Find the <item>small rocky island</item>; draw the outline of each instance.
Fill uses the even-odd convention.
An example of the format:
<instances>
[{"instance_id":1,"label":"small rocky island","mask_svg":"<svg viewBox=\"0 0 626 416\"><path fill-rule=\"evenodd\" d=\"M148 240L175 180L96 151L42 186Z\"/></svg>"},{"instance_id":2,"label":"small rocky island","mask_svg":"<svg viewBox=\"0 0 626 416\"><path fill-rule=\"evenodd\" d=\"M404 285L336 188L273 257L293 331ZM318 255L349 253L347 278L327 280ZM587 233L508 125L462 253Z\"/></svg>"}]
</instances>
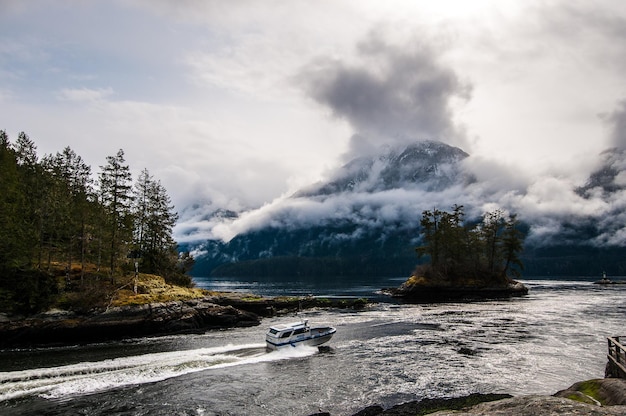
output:
<instances>
[{"instance_id":1,"label":"small rocky island","mask_svg":"<svg viewBox=\"0 0 626 416\"><path fill-rule=\"evenodd\" d=\"M603 285L615 285L626 284L626 280L612 280L608 278L607 279L606 272L603 272L602 278L599 280L594 282L594 284Z\"/></svg>"},{"instance_id":2,"label":"small rocky island","mask_svg":"<svg viewBox=\"0 0 626 416\"><path fill-rule=\"evenodd\" d=\"M451 213L437 210L422 212L421 229L423 245L415 249L419 257L428 257L430 262L417 267L411 276L398 288L385 289L389 295L411 302L422 302L487 299L527 295L528 289L522 284L512 279L508 275L518 275L523 266L518 255L522 250L523 235L519 229L519 222L514 214L507 215L499 210L484 214L481 221L472 223L464 220L463 206L455 205Z\"/></svg>"},{"instance_id":3,"label":"small rocky island","mask_svg":"<svg viewBox=\"0 0 626 416\"><path fill-rule=\"evenodd\" d=\"M478 300L504 298L528 295L528 288L521 283L511 279L507 279L500 282L484 281L478 280L456 281L429 279L422 276L418 276L412 275L410 278L397 288L392 288L384 290L391 296L409 302L421 303L430 302L439 302L465 300Z\"/></svg>"}]
</instances>

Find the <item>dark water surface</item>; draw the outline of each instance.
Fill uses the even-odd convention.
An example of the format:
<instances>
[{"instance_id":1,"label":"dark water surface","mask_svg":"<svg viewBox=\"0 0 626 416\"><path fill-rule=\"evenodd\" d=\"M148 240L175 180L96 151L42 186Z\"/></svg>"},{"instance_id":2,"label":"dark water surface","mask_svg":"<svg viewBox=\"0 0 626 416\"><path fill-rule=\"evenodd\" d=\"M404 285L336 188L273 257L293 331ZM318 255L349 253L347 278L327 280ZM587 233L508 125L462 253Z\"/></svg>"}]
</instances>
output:
<instances>
[{"instance_id":1,"label":"dark water surface","mask_svg":"<svg viewBox=\"0 0 626 416\"><path fill-rule=\"evenodd\" d=\"M351 414L370 404L394 405L400 402L428 397L449 397L472 393L551 394L581 380L603 377L606 360L606 336L626 335L626 285L602 287L585 280L524 280L531 291L527 297L498 301L420 305L379 303L363 311L308 310L295 316L266 319L260 327L215 331L200 335L172 336L93 345L34 350L9 350L0 352L0 415L173 415L307 415L322 410L337 415ZM239 289L266 295L289 294L307 294L377 298L375 291L383 286L397 286L402 279L318 286L313 283L224 281L198 281L199 286L223 290ZM335 337L329 342L330 350L321 352L314 348L301 347L267 353L263 341L267 325L307 318L314 324L329 324L338 328Z\"/></svg>"}]
</instances>

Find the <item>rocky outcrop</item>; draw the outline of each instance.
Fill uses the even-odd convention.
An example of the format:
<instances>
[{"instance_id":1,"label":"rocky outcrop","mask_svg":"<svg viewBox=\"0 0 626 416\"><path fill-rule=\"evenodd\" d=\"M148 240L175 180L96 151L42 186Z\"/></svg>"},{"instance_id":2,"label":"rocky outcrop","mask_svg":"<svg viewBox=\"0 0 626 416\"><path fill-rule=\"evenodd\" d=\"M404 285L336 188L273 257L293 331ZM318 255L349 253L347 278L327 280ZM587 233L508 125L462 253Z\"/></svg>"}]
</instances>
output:
<instances>
[{"instance_id":1,"label":"rocky outcrop","mask_svg":"<svg viewBox=\"0 0 626 416\"><path fill-rule=\"evenodd\" d=\"M197 332L202 332L209 329L260 325L260 319L257 314L240 310L229 305L216 305L209 297L189 300L110 308L104 311L81 315L65 311L54 311L28 318L4 320L0 324L0 348L22 346L85 343L155 335Z\"/></svg>"},{"instance_id":2,"label":"rocky outcrop","mask_svg":"<svg viewBox=\"0 0 626 416\"><path fill-rule=\"evenodd\" d=\"M557 392L554 396L567 398L586 403L605 406L626 405L626 380L617 378L607 378L603 379L594 379L576 383L567 389Z\"/></svg>"},{"instance_id":3,"label":"rocky outcrop","mask_svg":"<svg viewBox=\"0 0 626 416\"><path fill-rule=\"evenodd\" d=\"M272 298L250 295L242 297L243 296L233 293L224 293L212 298L213 302L220 305L227 305L265 317L297 312L301 310L315 308L362 309L367 305L368 300L363 298L320 298L311 296L299 297L276 297Z\"/></svg>"},{"instance_id":4,"label":"rocky outcrop","mask_svg":"<svg viewBox=\"0 0 626 416\"><path fill-rule=\"evenodd\" d=\"M431 283L426 283L414 277L410 278L398 288L393 288L385 289L385 293L408 302L420 303L431 302L460 301L458 300L476 300L505 298L528 295L528 289L522 283L515 281L511 281L506 284L493 285L483 284L466 284L460 283L456 285Z\"/></svg>"},{"instance_id":5,"label":"rocky outcrop","mask_svg":"<svg viewBox=\"0 0 626 416\"><path fill-rule=\"evenodd\" d=\"M410 416L428 414L436 412L442 409L462 409L480 403L513 397L506 394L485 394L475 393L467 396L455 398L427 399L400 404L386 410L379 406L375 405L365 408L352 416Z\"/></svg>"},{"instance_id":6,"label":"rocky outcrop","mask_svg":"<svg viewBox=\"0 0 626 416\"><path fill-rule=\"evenodd\" d=\"M616 406L602 407L575 401L565 398L549 396L521 396L508 399L479 404L469 408L457 411L453 410L442 411L431 414L434 416L508 416L512 415L521 416L554 415L609 416L623 416L626 412L626 406Z\"/></svg>"},{"instance_id":7,"label":"rocky outcrop","mask_svg":"<svg viewBox=\"0 0 626 416\"><path fill-rule=\"evenodd\" d=\"M512 416L563 415L608 416L626 415L626 406L622 405L612 406L602 406L579 402L564 397L544 396L537 395L513 397L507 395L485 394L473 394L462 398L442 399L429 399L401 404L385 410L380 406L376 405L370 406L354 414L353 416L410 416L419 415L446 416ZM325 416L332 416L327 412Z\"/></svg>"},{"instance_id":8,"label":"rocky outcrop","mask_svg":"<svg viewBox=\"0 0 626 416\"><path fill-rule=\"evenodd\" d=\"M426 399L405 403L386 409L378 405L370 405L352 416L409 416L429 414L439 416L501 416L572 415L584 415L599 416L626 415L626 380L611 378L604 379L595 379L577 383L566 389L558 392L553 396L544 396L534 395L514 397L504 394L483 394L475 393L463 397L444 399Z\"/></svg>"},{"instance_id":9,"label":"rocky outcrop","mask_svg":"<svg viewBox=\"0 0 626 416\"><path fill-rule=\"evenodd\" d=\"M0 314L0 349L12 347L69 344L80 344L139 337L186 333L200 333L206 330L259 325L262 317L278 315L315 307L323 307L361 309L367 305L367 299L329 299L309 297L268 298L247 294L222 292L194 299L128 306L112 307L106 310L83 315L67 311L51 311L29 318L10 318Z\"/></svg>"}]
</instances>

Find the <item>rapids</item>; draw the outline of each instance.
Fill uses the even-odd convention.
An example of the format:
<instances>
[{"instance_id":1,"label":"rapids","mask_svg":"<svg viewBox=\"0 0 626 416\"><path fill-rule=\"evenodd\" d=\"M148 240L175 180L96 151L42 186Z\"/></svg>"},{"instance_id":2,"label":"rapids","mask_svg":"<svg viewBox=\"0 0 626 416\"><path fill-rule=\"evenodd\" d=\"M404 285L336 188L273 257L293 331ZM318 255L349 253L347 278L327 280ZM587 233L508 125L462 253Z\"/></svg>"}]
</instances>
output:
<instances>
[{"instance_id":1,"label":"rapids","mask_svg":"<svg viewBox=\"0 0 626 416\"><path fill-rule=\"evenodd\" d=\"M2 351L0 355L0 415L122 414L241 415L307 415L322 410L337 415L349 415L371 404L390 406L399 402L430 397L452 397L471 393L552 394L578 381L603 377L606 360L606 336L623 335L626 312L626 285L600 286L584 281L526 280L531 294L522 298L484 302L411 305L381 302L362 311L340 310L307 310L298 315L314 324L329 324L338 330L324 351L308 347L266 352L263 341L265 329L270 325L294 320L293 315L266 319L260 327L214 331L201 335L186 335L128 340L124 342L42 349Z\"/></svg>"}]
</instances>

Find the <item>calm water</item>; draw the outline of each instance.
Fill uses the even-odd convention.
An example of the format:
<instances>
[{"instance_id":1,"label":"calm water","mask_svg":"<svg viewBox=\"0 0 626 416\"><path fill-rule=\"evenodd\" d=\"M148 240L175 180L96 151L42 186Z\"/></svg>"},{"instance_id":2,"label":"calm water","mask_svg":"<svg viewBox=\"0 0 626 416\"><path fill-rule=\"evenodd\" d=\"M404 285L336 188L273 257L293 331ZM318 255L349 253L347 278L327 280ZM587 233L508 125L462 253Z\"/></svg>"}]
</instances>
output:
<instances>
[{"instance_id":1,"label":"calm water","mask_svg":"<svg viewBox=\"0 0 626 416\"><path fill-rule=\"evenodd\" d=\"M626 335L626 285L600 287L588 281L525 280L531 291L528 297L502 301L417 305L380 303L360 312L312 310L293 316L266 319L260 327L216 331L201 335L173 336L94 345L34 350L9 350L0 352L0 414L5 415L127 415L307 415L322 410L337 415L351 414L370 404L389 406L400 402L428 397L451 397L476 392L494 392L518 395L534 393L551 394L581 380L603 377L606 360L606 336ZM381 287L397 285L402 279L330 285L218 281L199 281L199 285L223 290L240 289L268 295L285 294L313 294L378 297L374 292ZM301 347L266 353L263 342L265 327L278 322L288 322L305 317L315 324L331 324L337 327L337 335L329 342L330 351L320 352L315 348Z\"/></svg>"}]
</instances>

